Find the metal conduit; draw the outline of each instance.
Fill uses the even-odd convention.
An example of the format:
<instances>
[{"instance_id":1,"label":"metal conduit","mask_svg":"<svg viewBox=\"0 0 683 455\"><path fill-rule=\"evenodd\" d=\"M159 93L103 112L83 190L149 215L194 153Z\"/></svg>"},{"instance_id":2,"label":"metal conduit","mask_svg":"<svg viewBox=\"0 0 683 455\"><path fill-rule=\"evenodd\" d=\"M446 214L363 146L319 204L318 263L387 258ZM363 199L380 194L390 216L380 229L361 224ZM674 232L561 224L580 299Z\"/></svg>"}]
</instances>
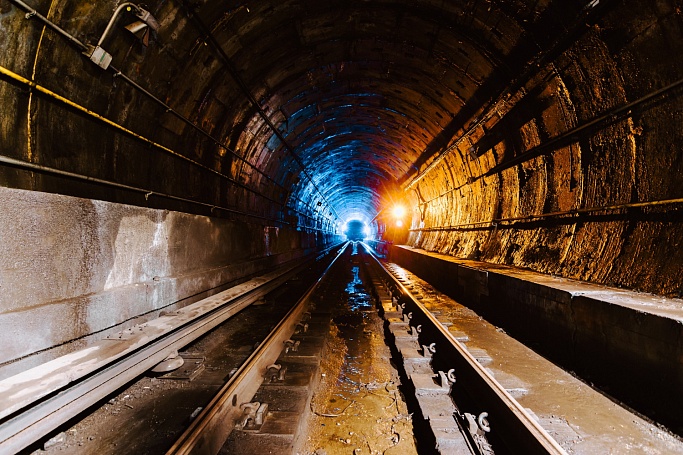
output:
<instances>
[{"instance_id":1,"label":"metal conduit","mask_svg":"<svg viewBox=\"0 0 683 455\"><path fill-rule=\"evenodd\" d=\"M339 219L339 215L333 205L329 202L308 173L304 165L284 137L271 121L251 92L232 64L230 59L221 46L215 38L210 30L196 14L194 9L187 0L183 0L183 5L201 32L217 51L222 58L228 71L252 105L257 111L259 115L278 138L300 168L302 173L313 186L316 191L334 213L337 219Z\"/></svg>"},{"instance_id":2,"label":"metal conduit","mask_svg":"<svg viewBox=\"0 0 683 455\"><path fill-rule=\"evenodd\" d=\"M247 165L273 184L288 193L287 188L277 182L254 165L231 149L224 143L215 138L203 129L196 125L183 115L176 111L163 101L141 86L114 66L110 65L109 67L113 72L114 77L120 78L137 90L164 108L166 112L172 114L212 141L216 145L224 149L237 159ZM9 0L29 12L25 16L27 20L36 17L45 25L65 38L82 52L88 49L86 45L51 21L21 0ZM314 218L295 209L291 209L304 216L314 220ZM284 207L286 206L278 201L273 201ZM302 204L311 207L304 202L297 198ZM231 179L234 183L239 183ZM253 190L257 194L262 194Z\"/></svg>"},{"instance_id":3,"label":"metal conduit","mask_svg":"<svg viewBox=\"0 0 683 455\"><path fill-rule=\"evenodd\" d=\"M230 177L185 156L163 145L151 140L80 105L42 86L19 75L4 67L0 66L0 74L8 77L13 80L29 87L37 91L69 106L118 130L174 156L188 162L223 178L235 185L253 193L281 207L292 210L301 215L312 220L316 219L293 208L287 206L283 203L269 197L254 189L242 183L235 180ZM215 206L212 204L204 204L208 206Z\"/></svg>"},{"instance_id":4,"label":"metal conduit","mask_svg":"<svg viewBox=\"0 0 683 455\"><path fill-rule=\"evenodd\" d=\"M502 223L512 223L520 221L530 221L538 219L586 214L591 213L613 211L634 208L638 208L669 205L679 204L683 204L683 198L670 199L640 202L619 204L606 206L575 209L565 211L551 212L542 214L513 217L501 218L478 222L464 223L455 225L419 228L412 228L408 231L421 232L440 231L457 230L465 228L476 228L480 226L482 229Z\"/></svg>"},{"instance_id":5,"label":"metal conduit","mask_svg":"<svg viewBox=\"0 0 683 455\"><path fill-rule=\"evenodd\" d=\"M590 21L594 21L590 17L596 15L596 9L600 7L599 11L603 11L611 0L588 0L582 9L578 18L569 26L569 30L564 32L546 51L542 51L529 63L525 67L520 74L511 81L488 105L480 115L454 143L442 151L422 172L418 172L412 179L403 185L405 192L414 186L436 167L442 160L454 150L478 128L497 113L497 105L509 98L512 93L521 89L538 74L538 69L542 67L551 59L566 49L570 45L575 43L578 35L587 30L586 24Z\"/></svg>"},{"instance_id":6,"label":"metal conduit","mask_svg":"<svg viewBox=\"0 0 683 455\"><path fill-rule=\"evenodd\" d=\"M475 179L478 179L495 174L514 166L530 160L544 153L544 150L550 148L564 140L571 140L575 142L577 138L574 137L585 130L604 122L617 120L622 116L630 116L632 109L683 86L683 79L680 79L664 87L654 91L636 100L613 109L583 124L557 136L517 156L506 162L492 168L484 174Z\"/></svg>"},{"instance_id":7,"label":"metal conduit","mask_svg":"<svg viewBox=\"0 0 683 455\"><path fill-rule=\"evenodd\" d=\"M122 73L113 66L109 66L115 72L114 77L119 77L139 91L165 108L167 112L172 114L184 122L191 126L196 130L209 139L216 145L224 149L240 161L248 166L274 185L278 187L287 193L291 193L285 187L273 179L254 165L221 142L216 139L207 132L176 111L171 108L165 103L156 97L144 88L131 79L126 75ZM298 213L310 218L310 216L292 208ZM285 208L287 206L279 201L274 201ZM299 201L308 206L305 202L297 198Z\"/></svg>"},{"instance_id":8,"label":"metal conduit","mask_svg":"<svg viewBox=\"0 0 683 455\"><path fill-rule=\"evenodd\" d=\"M282 220L274 219L234 209L185 198L164 193L123 184L80 174L40 165L0 155L0 163L25 168L34 171L52 174L98 184L109 186L120 189L141 193L145 194L145 200L152 196L157 196L186 203L198 205L210 208L212 212L215 210L219 210L243 216L264 220L275 223L290 225L292 224ZM307 226L303 226L302 228L334 234L333 231Z\"/></svg>"},{"instance_id":9,"label":"metal conduit","mask_svg":"<svg viewBox=\"0 0 683 455\"><path fill-rule=\"evenodd\" d=\"M208 207L212 210L216 209L228 212L278 223L290 224L286 222L265 217L228 208L168 194L123 184L93 177L83 175L24 161L1 155L0 156L0 163L11 165L28 169L35 171L47 173L85 181L104 185L145 194L146 200L151 196L158 196L170 199Z\"/></svg>"},{"instance_id":10,"label":"metal conduit","mask_svg":"<svg viewBox=\"0 0 683 455\"><path fill-rule=\"evenodd\" d=\"M598 126L602 123L617 121L623 116L630 116L633 109L654 99L683 86L683 79L680 79L664 87L654 91L638 99L615 108L605 113L600 115L577 127L573 128L550 139L544 143L536 146L505 162L493 167L489 170L479 176L468 179L466 183L459 185L444 192L433 198L423 202L419 205L426 205L446 195L463 188L483 178L497 174L514 166L531 160L546 153L550 153L549 149L565 141L577 142L577 135L592 127Z\"/></svg>"}]
</instances>

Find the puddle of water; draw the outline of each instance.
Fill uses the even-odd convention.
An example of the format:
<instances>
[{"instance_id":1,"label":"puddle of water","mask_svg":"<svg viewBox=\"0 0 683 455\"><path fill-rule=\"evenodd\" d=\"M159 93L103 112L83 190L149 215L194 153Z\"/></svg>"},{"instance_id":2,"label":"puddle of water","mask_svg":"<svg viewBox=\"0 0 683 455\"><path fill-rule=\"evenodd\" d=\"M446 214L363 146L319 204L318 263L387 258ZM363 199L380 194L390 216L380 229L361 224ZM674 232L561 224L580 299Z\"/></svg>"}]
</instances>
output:
<instances>
[{"instance_id":1,"label":"puddle of water","mask_svg":"<svg viewBox=\"0 0 683 455\"><path fill-rule=\"evenodd\" d=\"M353 266L351 270L353 277L351 281L346 286L345 291L348 295L347 298L349 310L353 312L370 309L372 308L371 297L366 291L360 276L360 270L359 266Z\"/></svg>"},{"instance_id":2,"label":"puddle of water","mask_svg":"<svg viewBox=\"0 0 683 455\"><path fill-rule=\"evenodd\" d=\"M324 371L321 390L314 398L311 408L318 414L313 418L307 445L311 452L324 448L326 453L378 453L412 455L417 453L414 445L412 423L405 404L397 389L398 377L390 362L390 352L384 342L383 323L375 310L375 304L368 290L371 284L364 284L362 266L362 252L355 243L344 269L340 271L334 300L337 304L333 310L334 347L322 364Z\"/></svg>"}]
</instances>

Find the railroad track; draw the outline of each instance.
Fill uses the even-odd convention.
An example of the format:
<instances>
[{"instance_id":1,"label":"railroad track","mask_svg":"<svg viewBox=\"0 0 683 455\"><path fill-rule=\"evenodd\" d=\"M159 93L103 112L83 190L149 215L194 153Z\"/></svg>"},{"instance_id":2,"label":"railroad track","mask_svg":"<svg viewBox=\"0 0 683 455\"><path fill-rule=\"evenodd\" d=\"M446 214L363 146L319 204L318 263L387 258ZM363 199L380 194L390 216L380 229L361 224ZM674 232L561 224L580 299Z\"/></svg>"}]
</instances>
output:
<instances>
[{"instance_id":1,"label":"railroad track","mask_svg":"<svg viewBox=\"0 0 683 455\"><path fill-rule=\"evenodd\" d=\"M14 454L29 448L90 408L99 404L127 384L142 376L189 344L205 335L301 273L314 262L322 260L332 249L304 262L287 265L273 272L257 277L176 311L169 312L156 319L109 336L85 349L71 353L19 374L0 381L0 453Z\"/></svg>"},{"instance_id":2,"label":"railroad track","mask_svg":"<svg viewBox=\"0 0 683 455\"><path fill-rule=\"evenodd\" d=\"M566 454L559 445L513 397L493 378L399 280L392 275L369 251L365 251L367 273L371 278L376 300L383 305L383 314L396 347L403 360L403 370L410 382L423 418L428 421L437 453L455 453L490 454L497 453ZM292 429L285 442L275 448L254 435L271 419L284 418L269 416L268 403L251 400L258 391L263 396L274 374L283 368L283 362L292 368L290 349L308 341L305 334L299 333L297 341L291 340L297 326L302 327L310 320L310 298L316 290L314 285L304 296L285 319L225 386L168 453L177 454L254 453L254 445L272 453L286 453L300 447L299 436ZM252 443L237 439L226 449L226 442L235 428L242 432L250 427ZM308 409L310 394L304 398L302 409ZM302 423L298 421L289 427L300 428ZM314 388L313 382L307 382L308 390Z\"/></svg>"},{"instance_id":3,"label":"railroad track","mask_svg":"<svg viewBox=\"0 0 683 455\"><path fill-rule=\"evenodd\" d=\"M494 378L449 331L445 324L430 312L410 290L406 281L396 276L372 254L372 264L369 269L376 292L376 299L382 304L383 314L395 347L402 361L404 373L411 385L423 418L427 421L439 453L462 453L485 454L504 453L519 454L567 454L564 450L516 400Z\"/></svg>"},{"instance_id":4,"label":"railroad track","mask_svg":"<svg viewBox=\"0 0 683 455\"><path fill-rule=\"evenodd\" d=\"M319 278L296 303L282 320L217 394L208 405L168 451L168 455L198 454L213 455L222 451L226 453L285 453L297 444L298 431L307 415L304 411L308 406L317 376L317 368L324 349L324 338L329 328L329 313L322 308L317 314L310 311L315 309L311 297L318 288L329 270L344 252L348 243L339 252ZM287 392L305 390L302 396L291 398L289 393L285 407L292 408L291 401L295 401L296 412L276 411L279 415L273 417L272 403L257 401L253 398L259 390L264 396L271 385L279 388L273 391L281 395ZM275 424L278 428L276 440L262 441L257 433L267 435L267 424L277 419L287 422L283 425ZM249 440L228 441L235 429L248 432L253 437ZM315 334L308 329L315 322L318 326Z\"/></svg>"},{"instance_id":5,"label":"railroad track","mask_svg":"<svg viewBox=\"0 0 683 455\"><path fill-rule=\"evenodd\" d=\"M314 453L304 445L315 416L328 420L331 429L348 428L340 425L355 402L356 418L362 414L360 400L346 396L347 403L335 412L313 412L313 397L322 379L321 360L328 355L328 342L333 324L346 324L349 320L334 315L344 293L367 289L377 310L362 310L380 319L370 335L363 325L354 335L385 338L401 377L400 393L407 404L403 415L394 414L394 422L412 413L410 436L416 443L408 446L397 445L407 434L391 436L395 448L409 447L408 453L472 454L566 454L562 446L542 427L539 418L526 410L492 375L448 327L448 321L426 307L418 290L401 269L381 261L360 243L348 243L323 259L276 271L216 295L103 342L114 355L99 363L74 361L80 377L70 370L72 383L61 384L66 370L53 369L38 382L43 394L26 394L23 402L17 392L31 382L0 381L0 399L9 404L0 413L0 453L16 453L40 437L48 437L65 428L65 422L95 403L129 412L131 420L163 406L154 400L145 408L125 399L136 392L120 388L166 358L170 350L185 349L196 357L208 346L228 345L239 358L232 363L207 360L207 370L192 379L199 394L191 395L187 404L173 403L178 395L169 394L167 408L188 416L176 430L153 429L163 437L157 446L121 445L116 436L86 450L78 445L59 453L144 453L193 454ZM215 334L231 323L250 335L210 341L204 334ZM387 387L385 397L399 414L399 392ZM351 451L352 438L345 437L335 442L355 454L368 453L360 445ZM355 384L378 400L377 384ZM291 279L308 268L309 277L292 288ZM279 304L253 307L244 310L265 297ZM374 415L364 426L378 426L382 416ZM355 269L351 283L339 279L350 274L346 266ZM280 306L283 294L300 296ZM138 389L149 389L155 379L148 379ZM106 413L93 418L101 421ZM191 401L195 395L204 401ZM224 369L212 369L220 363Z\"/></svg>"}]
</instances>

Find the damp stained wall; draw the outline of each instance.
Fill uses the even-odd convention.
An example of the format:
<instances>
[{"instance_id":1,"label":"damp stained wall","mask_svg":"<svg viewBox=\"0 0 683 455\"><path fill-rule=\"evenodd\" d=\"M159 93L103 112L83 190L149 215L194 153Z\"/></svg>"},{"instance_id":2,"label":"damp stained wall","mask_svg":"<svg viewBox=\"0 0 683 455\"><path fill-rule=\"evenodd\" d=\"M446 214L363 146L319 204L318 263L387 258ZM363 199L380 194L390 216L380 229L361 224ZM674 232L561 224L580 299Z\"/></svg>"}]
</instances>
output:
<instances>
[{"instance_id":1,"label":"damp stained wall","mask_svg":"<svg viewBox=\"0 0 683 455\"><path fill-rule=\"evenodd\" d=\"M3 210L0 214L0 336L0 376L4 377L45 361L107 335L158 316L160 311L171 311L213 294L248 278L316 251L315 239L302 239L298 233L217 218L17 189L0 188Z\"/></svg>"}]
</instances>

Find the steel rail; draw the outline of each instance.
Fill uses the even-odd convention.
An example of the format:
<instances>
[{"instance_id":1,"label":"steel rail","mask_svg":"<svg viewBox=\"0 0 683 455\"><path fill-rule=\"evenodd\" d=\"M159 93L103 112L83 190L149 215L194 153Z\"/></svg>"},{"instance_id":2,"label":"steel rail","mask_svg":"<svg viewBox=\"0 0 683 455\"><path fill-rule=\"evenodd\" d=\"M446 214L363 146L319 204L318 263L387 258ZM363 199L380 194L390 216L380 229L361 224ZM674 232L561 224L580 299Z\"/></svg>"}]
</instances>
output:
<instances>
[{"instance_id":1,"label":"steel rail","mask_svg":"<svg viewBox=\"0 0 683 455\"><path fill-rule=\"evenodd\" d=\"M436 344L433 363L453 368L458 380L452 387L466 393L470 400L481 407L480 411L488 412L488 419L491 424L491 435L500 439L512 453L567 455L564 450L540 425L451 334L411 293L408 289L392 275L368 247L367 250L391 287L400 295L399 302L405 304L404 314L412 313L411 325L421 325L420 340L421 345Z\"/></svg>"},{"instance_id":2,"label":"steel rail","mask_svg":"<svg viewBox=\"0 0 683 455\"><path fill-rule=\"evenodd\" d=\"M311 296L315 291L332 266L343 253L348 245L348 241L340 250L319 278L297 302L276 327L237 371L168 451L166 455L183 455L187 454L216 455L227 440L242 412L239 404L250 401L260 386L268 366L274 363L282 352L284 342L289 339L294 332L297 324L306 310Z\"/></svg>"},{"instance_id":3,"label":"steel rail","mask_svg":"<svg viewBox=\"0 0 683 455\"><path fill-rule=\"evenodd\" d=\"M335 246L298 265L289 266L251 280L148 323L140 325L121 333L121 337L104 339L95 345L0 381L0 402L4 403L0 413L0 453L17 453L150 369L163 360L172 352L185 346L208 332L257 300L275 289L302 270L313 260L318 260L332 250ZM97 352L112 349L116 354L97 363Z\"/></svg>"}]
</instances>

